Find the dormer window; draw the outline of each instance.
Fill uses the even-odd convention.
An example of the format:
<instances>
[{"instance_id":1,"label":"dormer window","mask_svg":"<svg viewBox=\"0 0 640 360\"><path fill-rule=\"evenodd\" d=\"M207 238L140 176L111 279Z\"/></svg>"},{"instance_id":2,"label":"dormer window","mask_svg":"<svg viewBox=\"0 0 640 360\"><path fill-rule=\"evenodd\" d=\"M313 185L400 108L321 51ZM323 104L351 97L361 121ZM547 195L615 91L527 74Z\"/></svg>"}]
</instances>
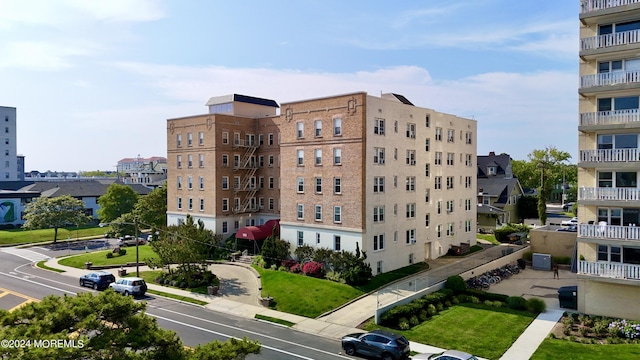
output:
<instances>
[{"instance_id":1,"label":"dormer window","mask_svg":"<svg viewBox=\"0 0 640 360\"><path fill-rule=\"evenodd\" d=\"M497 167L495 166L488 166L487 170L488 175L496 175L497 173Z\"/></svg>"}]
</instances>

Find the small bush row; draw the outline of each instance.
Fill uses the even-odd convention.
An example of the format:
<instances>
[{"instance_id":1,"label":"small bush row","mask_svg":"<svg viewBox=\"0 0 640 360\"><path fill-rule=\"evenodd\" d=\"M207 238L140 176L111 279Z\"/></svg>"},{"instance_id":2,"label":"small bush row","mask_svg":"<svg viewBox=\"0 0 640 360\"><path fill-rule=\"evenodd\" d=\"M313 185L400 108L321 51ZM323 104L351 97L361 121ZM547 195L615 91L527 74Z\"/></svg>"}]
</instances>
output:
<instances>
[{"instance_id":1,"label":"small bush row","mask_svg":"<svg viewBox=\"0 0 640 360\"><path fill-rule=\"evenodd\" d=\"M126 254L126 249L121 249L123 248L119 249L118 254L120 256L122 256ZM109 259L114 257L114 253L112 252L108 252L105 257Z\"/></svg>"},{"instance_id":2,"label":"small bush row","mask_svg":"<svg viewBox=\"0 0 640 360\"><path fill-rule=\"evenodd\" d=\"M204 286L215 285L219 285L219 279L210 271L204 271L194 272L190 274L180 271L179 272L169 273L164 273L153 280L154 282L160 285L167 285L183 289L190 288L192 289Z\"/></svg>"}]
</instances>

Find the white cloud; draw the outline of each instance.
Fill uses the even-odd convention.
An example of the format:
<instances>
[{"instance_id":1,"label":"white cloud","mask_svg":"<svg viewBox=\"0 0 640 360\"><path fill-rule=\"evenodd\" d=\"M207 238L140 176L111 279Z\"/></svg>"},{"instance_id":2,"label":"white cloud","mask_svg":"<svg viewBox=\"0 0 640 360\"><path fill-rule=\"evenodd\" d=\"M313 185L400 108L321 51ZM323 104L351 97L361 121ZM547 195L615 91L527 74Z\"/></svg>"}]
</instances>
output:
<instances>
[{"instance_id":1,"label":"white cloud","mask_svg":"<svg viewBox=\"0 0 640 360\"><path fill-rule=\"evenodd\" d=\"M0 68L26 68L38 70L54 70L71 67L71 57L82 56L86 56L96 51L95 46L88 44L56 44L44 42L30 41L23 42L10 42L0 47L0 51L3 55L0 59Z\"/></svg>"}]
</instances>

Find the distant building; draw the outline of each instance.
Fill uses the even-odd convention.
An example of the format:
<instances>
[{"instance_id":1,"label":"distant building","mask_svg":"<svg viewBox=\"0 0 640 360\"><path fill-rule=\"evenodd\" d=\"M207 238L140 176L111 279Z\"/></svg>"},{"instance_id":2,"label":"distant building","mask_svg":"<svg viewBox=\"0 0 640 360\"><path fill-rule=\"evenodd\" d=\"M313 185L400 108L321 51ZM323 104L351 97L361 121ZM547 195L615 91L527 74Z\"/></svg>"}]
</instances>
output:
<instances>
[{"instance_id":1,"label":"distant building","mask_svg":"<svg viewBox=\"0 0 640 360\"><path fill-rule=\"evenodd\" d=\"M0 122L2 123L0 141L0 156L2 156L2 160L0 163L0 181L17 181L23 179L24 169L24 157L20 156L20 163L17 153L17 129L16 108L0 106Z\"/></svg>"},{"instance_id":2,"label":"distant building","mask_svg":"<svg viewBox=\"0 0 640 360\"><path fill-rule=\"evenodd\" d=\"M164 157L158 157L142 158L139 156L135 158L125 158L117 162L117 171L121 181L126 184L142 184L146 186L153 187L163 186L167 178L167 159Z\"/></svg>"}]
</instances>

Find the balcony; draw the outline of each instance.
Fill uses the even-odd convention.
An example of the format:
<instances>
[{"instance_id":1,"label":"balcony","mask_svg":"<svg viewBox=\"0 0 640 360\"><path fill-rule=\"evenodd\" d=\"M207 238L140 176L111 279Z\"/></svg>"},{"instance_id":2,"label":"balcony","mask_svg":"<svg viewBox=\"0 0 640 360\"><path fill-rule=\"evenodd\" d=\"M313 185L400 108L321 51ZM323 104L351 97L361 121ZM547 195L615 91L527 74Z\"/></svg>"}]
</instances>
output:
<instances>
[{"instance_id":1,"label":"balcony","mask_svg":"<svg viewBox=\"0 0 640 360\"><path fill-rule=\"evenodd\" d=\"M635 4L640 3L640 0L582 0L580 4L580 14L585 14L594 11L603 10L623 6L631 4Z\"/></svg>"},{"instance_id":2,"label":"balcony","mask_svg":"<svg viewBox=\"0 0 640 360\"><path fill-rule=\"evenodd\" d=\"M640 201L640 189L636 188L587 188L583 187L578 189L578 201L585 201L596 200L600 201L604 200L619 201Z\"/></svg>"},{"instance_id":3,"label":"balcony","mask_svg":"<svg viewBox=\"0 0 640 360\"><path fill-rule=\"evenodd\" d=\"M626 264L622 263L592 262L580 260L578 266L578 275L584 275L618 279L640 280L640 265Z\"/></svg>"},{"instance_id":4,"label":"balcony","mask_svg":"<svg viewBox=\"0 0 640 360\"><path fill-rule=\"evenodd\" d=\"M629 84L635 84L640 83L640 70L633 70L629 71L618 71L606 73L601 73L582 76L580 80L580 90L596 87Z\"/></svg>"},{"instance_id":5,"label":"balcony","mask_svg":"<svg viewBox=\"0 0 640 360\"><path fill-rule=\"evenodd\" d=\"M581 113L579 126L615 125L624 124L631 124L640 125L640 111L637 109L631 109L627 110L623 110L605 111L585 113Z\"/></svg>"},{"instance_id":6,"label":"balcony","mask_svg":"<svg viewBox=\"0 0 640 360\"><path fill-rule=\"evenodd\" d=\"M640 161L640 149L634 148L626 148L622 149L609 149L587 150L579 150L579 163L592 162L598 163L619 162L636 162Z\"/></svg>"},{"instance_id":7,"label":"balcony","mask_svg":"<svg viewBox=\"0 0 640 360\"><path fill-rule=\"evenodd\" d=\"M578 237L591 238L596 238L608 240L627 241L636 241L640 242L640 226L629 226L611 225L589 224L578 224ZM640 246L640 243L636 244Z\"/></svg>"}]
</instances>

